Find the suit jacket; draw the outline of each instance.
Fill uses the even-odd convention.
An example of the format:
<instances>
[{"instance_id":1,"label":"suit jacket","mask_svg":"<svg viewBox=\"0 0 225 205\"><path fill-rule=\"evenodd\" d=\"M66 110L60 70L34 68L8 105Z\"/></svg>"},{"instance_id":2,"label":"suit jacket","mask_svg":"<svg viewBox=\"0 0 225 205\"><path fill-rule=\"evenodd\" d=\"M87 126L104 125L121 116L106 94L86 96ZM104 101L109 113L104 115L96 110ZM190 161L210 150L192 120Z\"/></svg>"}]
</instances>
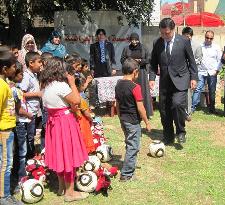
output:
<instances>
[{"instance_id":1,"label":"suit jacket","mask_svg":"<svg viewBox=\"0 0 225 205\"><path fill-rule=\"evenodd\" d=\"M167 79L169 75L176 88L181 91L189 89L190 84L190 80L198 80L197 68L193 54L190 41L184 38L183 36L176 34L173 45L170 59L168 59L165 50L165 46L164 41L161 37L154 41L151 59L150 76L150 80L155 80L156 74L158 71L158 65L160 68L160 89L168 89Z\"/></svg>"},{"instance_id":2,"label":"suit jacket","mask_svg":"<svg viewBox=\"0 0 225 205\"><path fill-rule=\"evenodd\" d=\"M99 42L97 42L95 43L90 45L90 69L95 71L96 73L101 67L101 52ZM110 76L112 72L112 68L115 68L116 64L115 58L115 54L114 47L112 43L108 41L105 41L105 56L107 68L109 74Z\"/></svg>"}]
</instances>

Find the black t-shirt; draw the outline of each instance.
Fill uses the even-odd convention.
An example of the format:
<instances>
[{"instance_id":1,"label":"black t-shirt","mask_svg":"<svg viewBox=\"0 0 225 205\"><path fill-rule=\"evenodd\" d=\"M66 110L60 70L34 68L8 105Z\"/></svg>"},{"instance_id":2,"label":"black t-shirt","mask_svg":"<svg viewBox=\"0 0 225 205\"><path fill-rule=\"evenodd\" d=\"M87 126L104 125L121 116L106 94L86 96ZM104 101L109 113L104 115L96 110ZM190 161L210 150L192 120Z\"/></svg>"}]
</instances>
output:
<instances>
[{"instance_id":1,"label":"black t-shirt","mask_svg":"<svg viewBox=\"0 0 225 205\"><path fill-rule=\"evenodd\" d=\"M137 124L140 123L141 119L137 108L137 101L142 101L143 99L140 85L136 84L133 82L129 80L119 80L117 84L115 89L115 93L116 99L119 105L120 115L120 120L133 124Z\"/></svg>"}]
</instances>

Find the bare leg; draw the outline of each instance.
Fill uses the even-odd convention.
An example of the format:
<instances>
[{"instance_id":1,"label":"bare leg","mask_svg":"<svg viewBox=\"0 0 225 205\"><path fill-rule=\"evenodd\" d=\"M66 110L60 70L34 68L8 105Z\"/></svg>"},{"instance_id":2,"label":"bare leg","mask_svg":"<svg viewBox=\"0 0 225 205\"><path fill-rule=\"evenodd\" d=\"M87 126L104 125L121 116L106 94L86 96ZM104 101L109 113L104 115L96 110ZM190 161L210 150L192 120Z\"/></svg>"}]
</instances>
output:
<instances>
[{"instance_id":1,"label":"bare leg","mask_svg":"<svg viewBox=\"0 0 225 205\"><path fill-rule=\"evenodd\" d=\"M59 188L58 189L57 195L60 196L64 195L66 190L65 184L64 177L63 175L58 175Z\"/></svg>"}]
</instances>

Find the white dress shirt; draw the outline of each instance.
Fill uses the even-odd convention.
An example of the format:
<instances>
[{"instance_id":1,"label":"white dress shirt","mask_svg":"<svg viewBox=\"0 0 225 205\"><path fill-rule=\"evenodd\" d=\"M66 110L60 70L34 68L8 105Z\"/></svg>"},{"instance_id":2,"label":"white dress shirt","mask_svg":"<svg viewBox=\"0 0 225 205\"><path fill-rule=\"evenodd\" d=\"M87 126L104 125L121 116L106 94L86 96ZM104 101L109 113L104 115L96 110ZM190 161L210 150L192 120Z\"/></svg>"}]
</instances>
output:
<instances>
[{"instance_id":1,"label":"white dress shirt","mask_svg":"<svg viewBox=\"0 0 225 205\"><path fill-rule=\"evenodd\" d=\"M222 65L221 63L221 59L222 53L220 47L217 45L212 43L211 45L205 45L203 42L202 47L203 56L201 65L199 67L199 74L206 76L209 75L215 75L217 71L219 71L220 70Z\"/></svg>"},{"instance_id":2,"label":"white dress shirt","mask_svg":"<svg viewBox=\"0 0 225 205\"><path fill-rule=\"evenodd\" d=\"M168 42L165 40L164 39L165 51L166 52L167 43L169 43L170 52L170 56L172 51L172 50L175 37L175 32L172 39L172 40Z\"/></svg>"}]
</instances>

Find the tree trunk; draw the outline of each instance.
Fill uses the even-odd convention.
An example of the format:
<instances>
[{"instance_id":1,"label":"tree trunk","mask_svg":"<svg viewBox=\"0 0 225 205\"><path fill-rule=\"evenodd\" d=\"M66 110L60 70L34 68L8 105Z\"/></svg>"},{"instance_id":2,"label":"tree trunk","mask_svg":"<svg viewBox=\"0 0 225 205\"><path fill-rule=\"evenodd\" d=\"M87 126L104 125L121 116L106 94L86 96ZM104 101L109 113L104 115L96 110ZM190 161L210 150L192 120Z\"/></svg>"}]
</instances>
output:
<instances>
[{"instance_id":1,"label":"tree trunk","mask_svg":"<svg viewBox=\"0 0 225 205\"><path fill-rule=\"evenodd\" d=\"M20 48L23 35L25 34L25 30L24 30L22 21L21 17L17 16L14 16L9 14L8 16L9 20L9 43L14 44Z\"/></svg>"}]
</instances>

